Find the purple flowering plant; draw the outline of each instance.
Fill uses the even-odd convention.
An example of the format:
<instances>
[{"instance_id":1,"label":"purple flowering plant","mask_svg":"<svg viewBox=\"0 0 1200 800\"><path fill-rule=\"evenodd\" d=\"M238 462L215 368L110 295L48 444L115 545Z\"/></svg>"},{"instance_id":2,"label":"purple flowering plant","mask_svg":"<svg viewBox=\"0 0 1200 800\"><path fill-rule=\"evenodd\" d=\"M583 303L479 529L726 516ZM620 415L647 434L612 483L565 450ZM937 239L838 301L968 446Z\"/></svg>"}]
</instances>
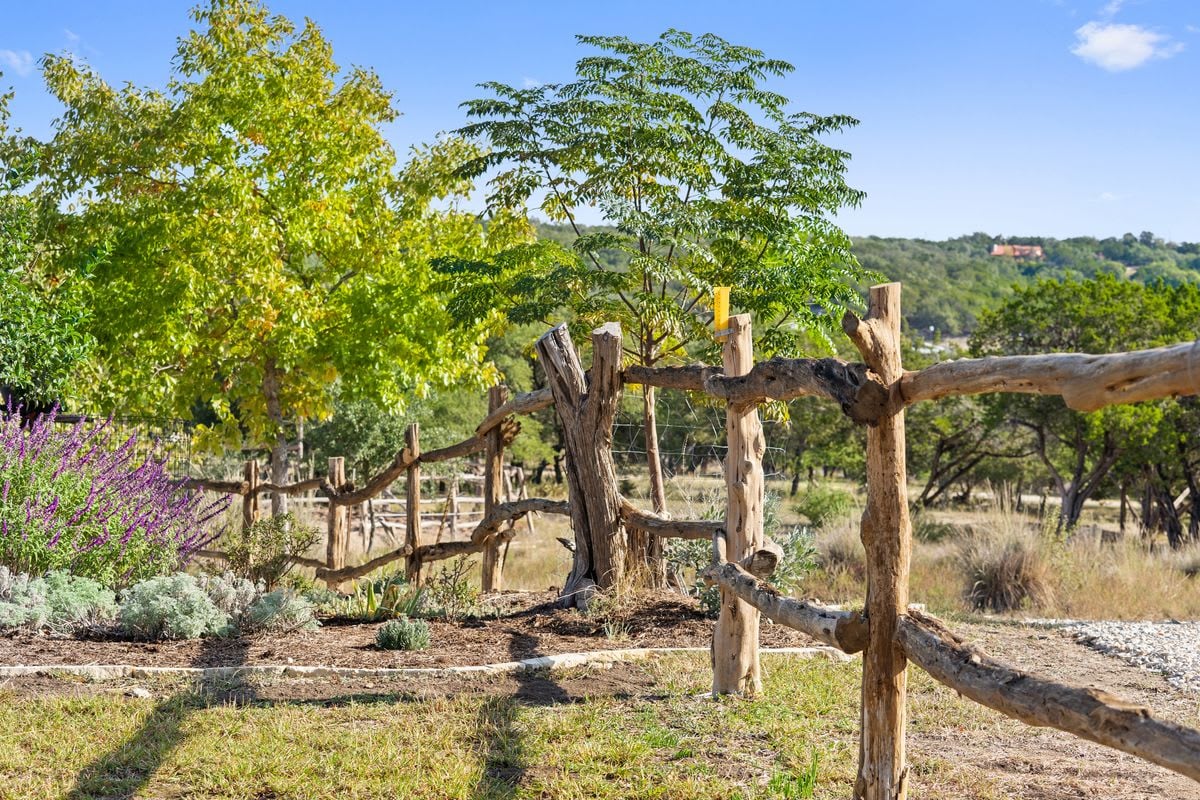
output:
<instances>
[{"instance_id":1,"label":"purple flowering plant","mask_svg":"<svg viewBox=\"0 0 1200 800\"><path fill-rule=\"evenodd\" d=\"M37 575L57 569L88 577L115 588L180 569L199 548L221 535L216 523L230 503L230 497L209 498L168 475L163 464L148 456L140 462L136 455L136 435L116 446L108 421L87 426L81 421L69 429L55 426L55 411L38 417L23 427L20 414L10 407L0 418L0 563L14 571Z\"/></svg>"}]
</instances>

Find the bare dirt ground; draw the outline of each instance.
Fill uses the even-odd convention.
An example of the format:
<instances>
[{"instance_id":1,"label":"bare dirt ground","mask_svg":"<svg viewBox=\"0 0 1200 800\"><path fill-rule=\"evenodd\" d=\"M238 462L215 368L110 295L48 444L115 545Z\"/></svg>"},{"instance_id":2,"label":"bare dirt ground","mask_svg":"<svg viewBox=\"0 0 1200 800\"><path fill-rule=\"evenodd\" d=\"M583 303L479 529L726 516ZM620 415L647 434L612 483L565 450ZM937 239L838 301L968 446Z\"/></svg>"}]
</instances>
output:
<instances>
[{"instance_id":1,"label":"bare dirt ground","mask_svg":"<svg viewBox=\"0 0 1200 800\"><path fill-rule=\"evenodd\" d=\"M979 767L997 780L1007 796L1027 800L1102 798L1114 800L1200 799L1200 787L1195 782L1134 757L1051 729L1032 728L992 713L997 723L980 731L918 730L910 736L910 751L916 757L934 757ZM980 643L989 654L1028 671L1066 683L1102 688L1127 700L1149 706L1158 717L1193 727L1200 725L1200 697L1176 691L1162 677L1087 648L1058 631L1010 625L954 625L955 630Z\"/></svg>"},{"instance_id":2,"label":"bare dirt ground","mask_svg":"<svg viewBox=\"0 0 1200 800\"><path fill-rule=\"evenodd\" d=\"M413 652L380 650L374 645L378 624L341 624L331 620L315 631L297 631L281 634L148 643L96 637L85 639L24 634L0 638L0 665L125 664L136 666L183 666L204 667L285 664L375 668L436 667L498 663L554 654L646 647L708 647L713 623L699 612L695 602L669 592L599 618L550 607L551 593L523 593L504 597L509 609L498 618L455 621L430 620L432 646L427 650ZM783 626L763 625L762 644L768 648L812 645L811 638Z\"/></svg>"}]
</instances>

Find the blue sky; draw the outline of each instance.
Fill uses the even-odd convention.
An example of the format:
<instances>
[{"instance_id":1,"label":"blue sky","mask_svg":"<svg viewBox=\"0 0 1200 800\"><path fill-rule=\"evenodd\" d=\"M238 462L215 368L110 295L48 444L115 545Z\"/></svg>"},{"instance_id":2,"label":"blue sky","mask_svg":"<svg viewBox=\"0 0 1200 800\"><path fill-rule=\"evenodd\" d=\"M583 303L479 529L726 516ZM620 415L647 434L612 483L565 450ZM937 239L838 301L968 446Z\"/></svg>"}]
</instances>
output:
<instances>
[{"instance_id":1,"label":"blue sky","mask_svg":"<svg viewBox=\"0 0 1200 800\"><path fill-rule=\"evenodd\" d=\"M849 181L868 195L861 209L842 212L838 221L849 233L942 238L978 231L1009 235L1104 236L1147 230L1174 241L1200 241L1200 4L1191 0L868 0L768 2L620 0L601 2L385 2L361 0L272 0L270 9L296 19L311 16L324 29L339 62L377 69L403 116L387 133L401 150L464 123L458 103L479 93L473 86L484 80L553 82L569 78L582 49L572 40L576 33L621 34L648 40L670 27L719 35L794 63L797 72L775 84L799 110L855 115L861 126L831 141L854 154ZM162 86L178 36L190 28L189 2L171 0L0 0L0 85L14 88L13 123L36 135L48 135L59 108L43 91L36 61L45 52L72 51L111 82Z\"/></svg>"}]
</instances>

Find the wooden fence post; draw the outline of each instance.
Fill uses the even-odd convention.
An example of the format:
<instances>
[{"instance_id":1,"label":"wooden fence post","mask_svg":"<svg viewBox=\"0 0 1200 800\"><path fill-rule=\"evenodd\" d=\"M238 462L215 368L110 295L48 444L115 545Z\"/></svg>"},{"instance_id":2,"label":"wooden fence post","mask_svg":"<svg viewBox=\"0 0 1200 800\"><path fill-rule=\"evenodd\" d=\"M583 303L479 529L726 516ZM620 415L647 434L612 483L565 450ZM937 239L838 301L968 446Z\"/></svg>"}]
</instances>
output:
<instances>
[{"instance_id":1,"label":"wooden fence post","mask_svg":"<svg viewBox=\"0 0 1200 800\"><path fill-rule=\"evenodd\" d=\"M870 624L869 642L863 657L861 744L855 797L864 800L905 800L908 776L905 751L906 703L906 659L896 637L898 617L907 611L911 545L911 525L908 511L905 453L906 446L903 406L895 401L867 432L867 500L860 530L866 553L867 579L866 613ZM842 325L868 365L888 387L894 387L903 374L900 350L900 283L871 287L867 317L860 321L848 313Z\"/></svg>"},{"instance_id":2,"label":"wooden fence post","mask_svg":"<svg viewBox=\"0 0 1200 800\"><path fill-rule=\"evenodd\" d=\"M503 443L500 429L498 425L486 435L486 451L484 477L484 518L490 516L501 502L501 493L503 486ZM485 547L482 558L482 572L481 587L484 592L500 591L502 587L501 563L499 541L494 538ZM489 388L489 414L499 408L508 399L508 388L502 385Z\"/></svg>"},{"instance_id":3,"label":"wooden fence post","mask_svg":"<svg viewBox=\"0 0 1200 800\"><path fill-rule=\"evenodd\" d=\"M246 486L247 493L243 495L242 506L243 536L247 531L259 518L259 500L257 488L260 482L258 464L257 460L248 460L244 464L243 480Z\"/></svg>"},{"instance_id":4,"label":"wooden fence post","mask_svg":"<svg viewBox=\"0 0 1200 800\"><path fill-rule=\"evenodd\" d=\"M412 462L406 471L406 543L410 548L411 555L406 558L405 567L405 576L409 584L418 584L421 579L421 562L415 555L422 543L421 493L420 484L421 478L419 458L420 454L419 423L411 423L405 430L405 446L410 452L413 458Z\"/></svg>"},{"instance_id":5,"label":"wooden fence post","mask_svg":"<svg viewBox=\"0 0 1200 800\"><path fill-rule=\"evenodd\" d=\"M348 546L348 506L333 503L331 499L328 505L326 563L329 570L338 570L345 567L346 553ZM328 463L328 482L335 487L341 487L346 481L344 457L330 457ZM337 589L337 581L327 579L327 584L330 589Z\"/></svg>"},{"instance_id":6,"label":"wooden fence post","mask_svg":"<svg viewBox=\"0 0 1200 800\"><path fill-rule=\"evenodd\" d=\"M576 543L572 567L559 600L565 607L577 606L585 610L596 588L607 589L623 582L627 539L620 512L621 502L612 455L612 431L621 392L621 332L619 324L609 323L592 332L593 362L589 381L565 325L560 325L543 335L535 345L553 396L556 413L562 423L570 513Z\"/></svg>"},{"instance_id":7,"label":"wooden fence post","mask_svg":"<svg viewBox=\"0 0 1200 800\"><path fill-rule=\"evenodd\" d=\"M756 405L741 409L730 401L726 413L727 451L725 466L727 492L726 537L727 559L732 562L740 562L762 547L764 540L763 524L764 482L762 459L765 449L765 440ZM761 692L761 674L758 653L760 619L758 610L722 587L720 610L714 633L712 649L713 671L713 693L753 696ZM747 374L753 368L753 347L750 315L737 315L730 318L723 349L724 375L734 377Z\"/></svg>"}]
</instances>

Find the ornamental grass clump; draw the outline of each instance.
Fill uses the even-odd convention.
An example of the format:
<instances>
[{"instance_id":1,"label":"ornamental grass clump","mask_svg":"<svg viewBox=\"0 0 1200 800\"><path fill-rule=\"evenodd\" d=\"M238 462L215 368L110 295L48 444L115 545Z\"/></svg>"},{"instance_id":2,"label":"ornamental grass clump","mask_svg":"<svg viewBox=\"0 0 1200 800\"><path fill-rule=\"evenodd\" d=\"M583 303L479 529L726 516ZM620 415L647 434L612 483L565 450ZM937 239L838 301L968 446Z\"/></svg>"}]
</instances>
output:
<instances>
[{"instance_id":1,"label":"ornamental grass clump","mask_svg":"<svg viewBox=\"0 0 1200 800\"><path fill-rule=\"evenodd\" d=\"M165 466L149 457L138 463L135 436L114 447L108 422L86 428L82 421L70 429L56 428L54 412L38 417L26 427L12 408L0 421L0 563L14 571L39 575L54 569L92 578L112 588L127 585L147 577L175 572L219 533L209 529L229 504L229 498L206 499L199 490L188 490L166 473Z\"/></svg>"}]
</instances>

